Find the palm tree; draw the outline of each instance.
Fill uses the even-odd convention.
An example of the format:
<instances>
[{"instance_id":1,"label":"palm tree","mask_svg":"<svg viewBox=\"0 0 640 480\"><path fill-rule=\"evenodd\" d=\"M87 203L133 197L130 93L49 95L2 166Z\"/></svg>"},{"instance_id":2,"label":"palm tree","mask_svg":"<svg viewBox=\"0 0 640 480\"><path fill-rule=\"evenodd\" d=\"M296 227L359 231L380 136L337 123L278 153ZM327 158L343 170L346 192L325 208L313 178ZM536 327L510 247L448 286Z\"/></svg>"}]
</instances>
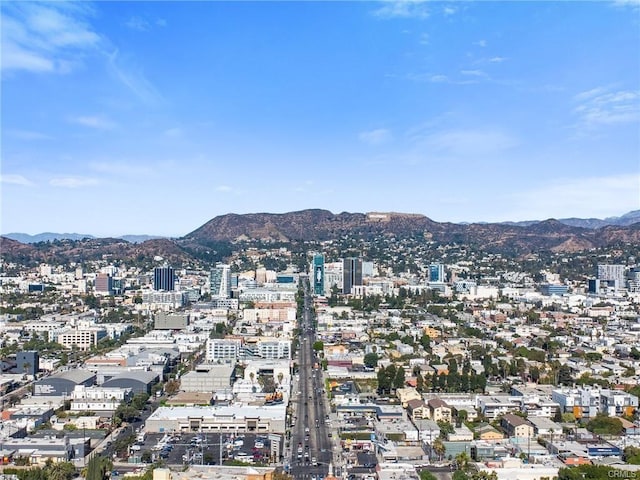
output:
<instances>
[{"instance_id":1,"label":"palm tree","mask_svg":"<svg viewBox=\"0 0 640 480\"><path fill-rule=\"evenodd\" d=\"M440 438L436 438L433 442L432 447L433 452L438 456L439 461L441 461L446 451L446 448L444 444Z\"/></svg>"},{"instance_id":2,"label":"palm tree","mask_svg":"<svg viewBox=\"0 0 640 480\"><path fill-rule=\"evenodd\" d=\"M456 454L455 460L459 470L461 470L465 472L468 470L470 461L469 455L465 452L462 452L457 455Z\"/></svg>"},{"instance_id":3,"label":"palm tree","mask_svg":"<svg viewBox=\"0 0 640 480\"><path fill-rule=\"evenodd\" d=\"M75 476L75 468L73 464L69 462L58 462L49 464L45 467L47 472L47 478L50 480L69 480Z\"/></svg>"}]
</instances>

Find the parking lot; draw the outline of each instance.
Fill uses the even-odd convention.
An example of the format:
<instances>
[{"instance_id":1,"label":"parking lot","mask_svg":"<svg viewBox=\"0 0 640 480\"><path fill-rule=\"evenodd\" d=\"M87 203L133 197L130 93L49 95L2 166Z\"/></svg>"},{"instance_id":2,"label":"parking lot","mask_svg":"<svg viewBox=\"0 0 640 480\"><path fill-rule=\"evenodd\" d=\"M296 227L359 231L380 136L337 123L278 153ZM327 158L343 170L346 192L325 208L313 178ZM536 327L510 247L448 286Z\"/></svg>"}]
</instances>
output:
<instances>
[{"instance_id":1,"label":"parking lot","mask_svg":"<svg viewBox=\"0 0 640 480\"><path fill-rule=\"evenodd\" d=\"M248 463L265 464L270 463L270 443L267 435L243 434L195 433L185 434L145 434L144 441L140 441L131 447L132 454L140 458L142 462L161 460L171 465L196 464L219 465L221 457L223 462L235 460ZM277 461L283 453L279 452Z\"/></svg>"}]
</instances>

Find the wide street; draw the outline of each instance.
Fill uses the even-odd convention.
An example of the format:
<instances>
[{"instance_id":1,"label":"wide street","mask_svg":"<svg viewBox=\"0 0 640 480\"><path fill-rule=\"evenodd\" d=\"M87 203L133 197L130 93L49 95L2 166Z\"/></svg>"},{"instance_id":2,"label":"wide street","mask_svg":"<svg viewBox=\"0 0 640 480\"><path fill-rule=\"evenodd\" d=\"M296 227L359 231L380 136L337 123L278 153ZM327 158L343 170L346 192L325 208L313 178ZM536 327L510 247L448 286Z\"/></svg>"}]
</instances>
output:
<instances>
[{"instance_id":1,"label":"wide street","mask_svg":"<svg viewBox=\"0 0 640 480\"><path fill-rule=\"evenodd\" d=\"M297 479L307 479L324 478L329 470L329 464L332 459L332 442L329 434L330 428L324 423L328 417L327 396L324 390L323 378L319 360L313 350L313 344L315 340L315 320L313 316L312 301L307 287L305 284L304 312L303 317L300 321L300 343L297 360L298 368L298 381L294 383L294 389L292 397L294 408L293 425L291 429L291 450L290 457L285 460L290 466L290 473Z\"/></svg>"}]
</instances>

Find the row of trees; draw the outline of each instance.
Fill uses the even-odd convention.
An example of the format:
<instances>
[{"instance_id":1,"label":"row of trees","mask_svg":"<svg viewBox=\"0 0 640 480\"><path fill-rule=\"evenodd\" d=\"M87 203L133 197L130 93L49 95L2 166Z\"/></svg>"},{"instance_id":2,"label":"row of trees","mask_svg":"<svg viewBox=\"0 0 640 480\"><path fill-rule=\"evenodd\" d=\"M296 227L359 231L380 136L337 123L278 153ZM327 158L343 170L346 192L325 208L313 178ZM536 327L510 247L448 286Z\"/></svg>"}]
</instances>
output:
<instances>
[{"instance_id":1,"label":"row of trees","mask_svg":"<svg viewBox=\"0 0 640 480\"><path fill-rule=\"evenodd\" d=\"M118 426L125 422L130 422L136 419L141 411L145 408L147 402L150 396L146 393L141 392L134 395L134 397L127 403L121 403L114 413L112 420L113 426Z\"/></svg>"},{"instance_id":2,"label":"row of trees","mask_svg":"<svg viewBox=\"0 0 640 480\"><path fill-rule=\"evenodd\" d=\"M396 367L393 363L386 367L382 367L378 370L377 375L378 388L377 389L379 394L390 394L392 390L404 387L405 383L405 371L403 366Z\"/></svg>"},{"instance_id":3,"label":"row of trees","mask_svg":"<svg viewBox=\"0 0 640 480\"><path fill-rule=\"evenodd\" d=\"M98 455L94 455L89 461L87 465L85 474L84 476L86 480L103 480L108 477L113 467L113 463L106 457L103 457Z\"/></svg>"},{"instance_id":4,"label":"row of trees","mask_svg":"<svg viewBox=\"0 0 640 480\"><path fill-rule=\"evenodd\" d=\"M19 480L72 480L76 475L76 467L70 462L53 462L50 458L46 463L44 467L37 467L26 469L21 469L5 468L2 472L6 475L13 474L17 476Z\"/></svg>"}]
</instances>

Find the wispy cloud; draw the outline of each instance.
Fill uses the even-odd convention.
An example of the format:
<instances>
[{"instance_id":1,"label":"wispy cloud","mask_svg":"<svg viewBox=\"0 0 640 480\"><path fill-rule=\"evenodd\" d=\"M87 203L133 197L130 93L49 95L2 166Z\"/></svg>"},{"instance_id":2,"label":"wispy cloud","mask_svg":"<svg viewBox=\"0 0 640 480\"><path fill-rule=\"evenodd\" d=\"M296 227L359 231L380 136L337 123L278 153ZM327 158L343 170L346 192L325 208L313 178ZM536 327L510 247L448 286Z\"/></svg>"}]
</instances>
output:
<instances>
[{"instance_id":1,"label":"wispy cloud","mask_svg":"<svg viewBox=\"0 0 640 480\"><path fill-rule=\"evenodd\" d=\"M379 145L385 143L393 139L392 133L387 129L375 129L373 130L360 132L358 136L359 140L367 144L372 145Z\"/></svg>"},{"instance_id":2,"label":"wispy cloud","mask_svg":"<svg viewBox=\"0 0 640 480\"><path fill-rule=\"evenodd\" d=\"M424 19L428 17L429 15L425 0L385 0L379 8L375 9L372 13L377 17L386 19L397 18L411 18Z\"/></svg>"},{"instance_id":3,"label":"wispy cloud","mask_svg":"<svg viewBox=\"0 0 640 480\"><path fill-rule=\"evenodd\" d=\"M233 190L233 188L227 185L220 185L216 187L215 190L219 192L232 192Z\"/></svg>"},{"instance_id":4,"label":"wispy cloud","mask_svg":"<svg viewBox=\"0 0 640 480\"><path fill-rule=\"evenodd\" d=\"M182 136L183 135L183 131L182 129L178 127L174 127L166 130L163 132L166 137L173 138L177 138Z\"/></svg>"},{"instance_id":5,"label":"wispy cloud","mask_svg":"<svg viewBox=\"0 0 640 480\"><path fill-rule=\"evenodd\" d=\"M131 60L121 55L118 50L116 50L108 56L108 68L113 77L123 84L130 91L137 97L145 103L151 105L155 105L162 102L162 97L153 84L148 80L140 67L132 63Z\"/></svg>"},{"instance_id":6,"label":"wispy cloud","mask_svg":"<svg viewBox=\"0 0 640 480\"><path fill-rule=\"evenodd\" d=\"M49 182L50 185L54 187L69 188L77 188L93 186L97 185L99 183L97 179L93 178L86 177L72 176L67 176L65 177L58 177L52 178Z\"/></svg>"},{"instance_id":7,"label":"wispy cloud","mask_svg":"<svg viewBox=\"0 0 640 480\"><path fill-rule=\"evenodd\" d=\"M24 130L14 129L10 129L5 132L7 136L17 139L22 140L33 141L48 140L52 140L53 138L52 136L41 133L40 132Z\"/></svg>"},{"instance_id":8,"label":"wispy cloud","mask_svg":"<svg viewBox=\"0 0 640 480\"><path fill-rule=\"evenodd\" d=\"M576 95L573 99L580 104L574 110L574 114L578 116L579 120L579 127L594 127L600 125L608 125L632 122L640 120L640 90L627 90L611 91L605 87L598 87L588 91L582 92Z\"/></svg>"},{"instance_id":9,"label":"wispy cloud","mask_svg":"<svg viewBox=\"0 0 640 480\"><path fill-rule=\"evenodd\" d=\"M490 58L489 59L488 61L492 63L501 63L507 60L507 57L495 56Z\"/></svg>"},{"instance_id":10,"label":"wispy cloud","mask_svg":"<svg viewBox=\"0 0 640 480\"><path fill-rule=\"evenodd\" d=\"M117 125L116 123L105 117L101 116L80 116L78 117L74 117L70 119L71 122L87 127L95 129L104 130L114 129Z\"/></svg>"},{"instance_id":11,"label":"wispy cloud","mask_svg":"<svg viewBox=\"0 0 640 480\"><path fill-rule=\"evenodd\" d=\"M142 31L148 31L151 27L148 21L142 18L137 16L132 16L123 24L128 28L133 30Z\"/></svg>"},{"instance_id":12,"label":"wispy cloud","mask_svg":"<svg viewBox=\"0 0 640 480\"><path fill-rule=\"evenodd\" d=\"M6 2L1 14L2 30L2 69L6 71L28 71L36 73L54 72L65 73L81 60L88 51L95 50L102 38L94 31L87 21L93 11L86 4L79 2L50 2L45 4L33 2Z\"/></svg>"},{"instance_id":13,"label":"wispy cloud","mask_svg":"<svg viewBox=\"0 0 640 480\"><path fill-rule=\"evenodd\" d=\"M488 74L483 71L479 70L462 70L460 73L461 75L479 77L483 78L487 78Z\"/></svg>"},{"instance_id":14,"label":"wispy cloud","mask_svg":"<svg viewBox=\"0 0 640 480\"><path fill-rule=\"evenodd\" d=\"M159 18L152 20L138 16L132 16L124 22L124 26L130 29L142 32L150 31L154 26L159 27L164 27L168 24L165 19Z\"/></svg>"},{"instance_id":15,"label":"wispy cloud","mask_svg":"<svg viewBox=\"0 0 640 480\"><path fill-rule=\"evenodd\" d=\"M31 187L36 185L35 184L22 175L18 174L0 174L0 183L15 185Z\"/></svg>"},{"instance_id":16,"label":"wispy cloud","mask_svg":"<svg viewBox=\"0 0 640 480\"><path fill-rule=\"evenodd\" d=\"M420 82L439 83L448 83L449 79L446 75L429 73L411 73L406 76L409 80Z\"/></svg>"},{"instance_id":17,"label":"wispy cloud","mask_svg":"<svg viewBox=\"0 0 640 480\"><path fill-rule=\"evenodd\" d=\"M640 0L614 0L612 4L616 7L629 8L636 10L640 10Z\"/></svg>"},{"instance_id":18,"label":"wispy cloud","mask_svg":"<svg viewBox=\"0 0 640 480\"><path fill-rule=\"evenodd\" d=\"M94 162L89 164L89 166L93 171L109 175L114 175L130 177L137 177L150 174L153 170L149 167L133 161L128 163L118 162L106 161L104 162Z\"/></svg>"},{"instance_id":19,"label":"wispy cloud","mask_svg":"<svg viewBox=\"0 0 640 480\"><path fill-rule=\"evenodd\" d=\"M422 33L419 38L419 43L422 45L429 45L430 43L430 37L428 33Z\"/></svg>"},{"instance_id":20,"label":"wispy cloud","mask_svg":"<svg viewBox=\"0 0 640 480\"><path fill-rule=\"evenodd\" d=\"M468 130L448 130L432 133L425 136L419 136L412 138L416 143L429 150L443 155L464 156L479 156L499 153L510 149L518 145L518 140L513 136L499 129L470 129Z\"/></svg>"},{"instance_id":21,"label":"wispy cloud","mask_svg":"<svg viewBox=\"0 0 640 480\"><path fill-rule=\"evenodd\" d=\"M465 85L475 84L480 82L479 75L475 75L476 78L455 79L443 74L423 73L411 73L405 76L409 80L417 82L424 82L438 84ZM472 72L480 72L478 71L463 71L462 75L469 76L474 76ZM489 78L486 74L484 78Z\"/></svg>"},{"instance_id":22,"label":"wispy cloud","mask_svg":"<svg viewBox=\"0 0 640 480\"><path fill-rule=\"evenodd\" d=\"M445 6L442 11L445 16L455 15L454 14L458 11L457 7L451 6Z\"/></svg>"},{"instance_id":23,"label":"wispy cloud","mask_svg":"<svg viewBox=\"0 0 640 480\"><path fill-rule=\"evenodd\" d=\"M483 48L487 47L488 44L486 40L482 39L473 43L475 45Z\"/></svg>"},{"instance_id":24,"label":"wispy cloud","mask_svg":"<svg viewBox=\"0 0 640 480\"><path fill-rule=\"evenodd\" d=\"M530 190L522 191L513 197L509 203L513 212L507 214L514 218L559 218L577 216L596 216L601 218L614 215L618 215L622 212L637 209L640 202L640 173L635 172L595 177L577 178L573 177L553 180ZM504 220L510 219L505 216Z\"/></svg>"}]
</instances>

